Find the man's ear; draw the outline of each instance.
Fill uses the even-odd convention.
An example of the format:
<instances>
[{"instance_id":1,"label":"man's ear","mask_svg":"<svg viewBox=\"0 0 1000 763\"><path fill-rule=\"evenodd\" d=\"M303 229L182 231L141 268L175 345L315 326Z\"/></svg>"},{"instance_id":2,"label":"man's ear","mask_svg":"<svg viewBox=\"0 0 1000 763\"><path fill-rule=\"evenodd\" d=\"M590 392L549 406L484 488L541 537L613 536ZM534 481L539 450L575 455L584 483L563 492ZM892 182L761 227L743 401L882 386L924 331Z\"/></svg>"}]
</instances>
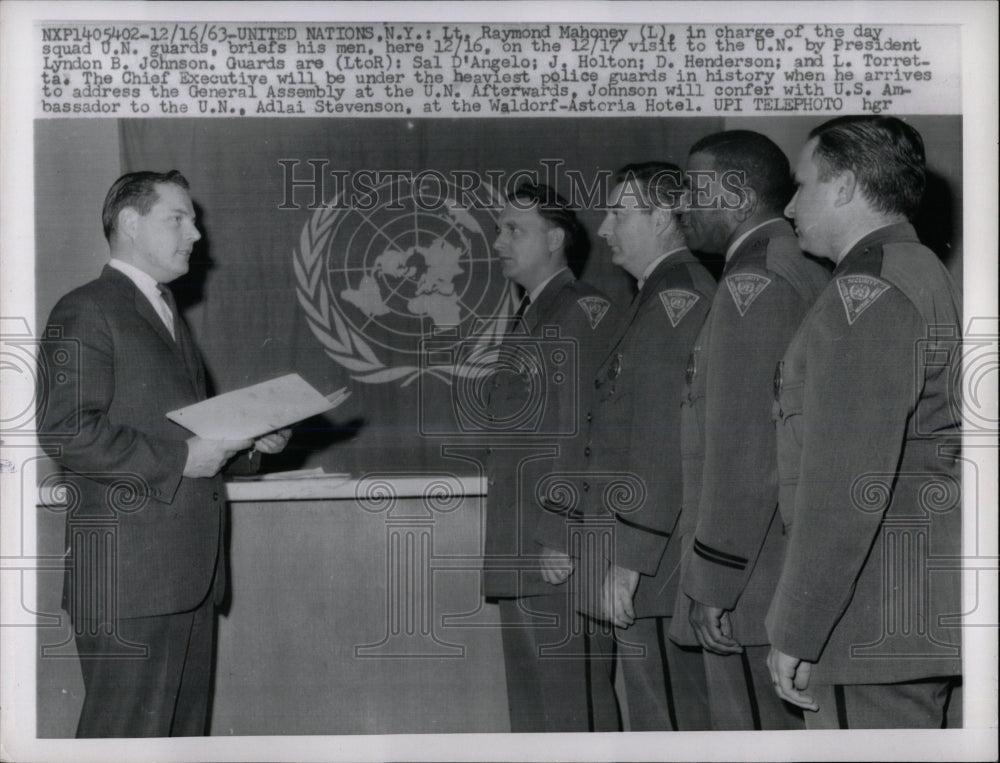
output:
<instances>
[{"instance_id":1,"label":"man's ear","mask_svg":"<svg viewBox=\"0 0 1000 763\"><path fill-rule=\"evenodd\" d=\"M547 236L548 248L551 253L557 252L564 247L566 237L566 233L564 229L557 225L551 225L547 231Z\"/></svg>"},{"instance_id":2,"label":"man's ear","mask_svg":"<svg viewBox=\"0 0 1000 763\"><path fill-rule=\"evenodd\" d=\"M135 238L138 221L140 215L136 209L132 207L125 207L119 211L116 228L119 233L131 239Z\"/></svg>"},{"instance_id":3,"label":"man's ear","mask_svg":"<svg viewBox=\"0 0 1000 763\"><path fill-rule=\"evenodd\" d=\"M670 227L676 215L674 211L660 206L653 206L650 212L654 226L655 231L658 236L663 235Z\"/></svg>"},{"instance_id":4,"label":"man's ear","mask_svg":"<svg viewBox=\"0 0 1000 763\"><path fill-rule=\"evenodd\" d=\"M759 201L759 196L756 190L749 186L743 186L742 191L741 206L733 211L736 218L741 223L750 218L754 215L758 207Z\"/></svg>"},{"instance_id":5,"label":"man's ear","mask_svg":"<svg viewBox=\"0 0 1000 763\"><path fill-rule=\"evenodd\" d=\"M833 181L836 185L834 204L835 208L849 204L853 200L855 195L859 190L857 184L857 178L854 172L849 169L844 169Z\"/></svg>"}]
</instances>

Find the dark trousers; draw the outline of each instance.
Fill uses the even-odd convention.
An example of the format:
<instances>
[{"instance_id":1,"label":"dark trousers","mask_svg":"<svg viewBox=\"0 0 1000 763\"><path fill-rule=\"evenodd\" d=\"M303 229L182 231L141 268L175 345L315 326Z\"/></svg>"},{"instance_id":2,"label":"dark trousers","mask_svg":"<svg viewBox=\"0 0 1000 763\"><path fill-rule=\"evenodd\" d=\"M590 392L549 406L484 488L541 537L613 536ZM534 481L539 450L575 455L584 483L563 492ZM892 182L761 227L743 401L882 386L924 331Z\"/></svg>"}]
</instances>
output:
<instances>
[{"instance_id":1,"label":"dark trousers","mask_svg":"<svg viewBox=\"0 0 1000 763\"><path fill-rule=\"evenodd\" d=\"M499 605L511 732L559 732L616 731L620 729L618 712L613 686L613 653L610 633L602 634L592 623L576 613L565 593L550 595L498 599ZM606 641L603 646L595 641Z\"/></svg>"},{"instance_id":2,"label":"dark trousers","mask_svg":"<svg viewBox=\"0 0 1000 763\"><path fill-rule=\"evenodd\" d=\"M941 729L944 725L946 708L953 681L951 677L944 677L890 684L842 685L830 686L826 685L810 686L807 691L820 704L817 713L805 712L806 726L811 729Z\"/></svg>"},{"instance_id":3,"label":"dark trousers","mask_svg":"<svg viewBox=\"0 0 1000 763\"><path fill-rule=\"evenodd\" d=\"M744 653L724 656L704 650L703 657L708 687L708 697L712 730L800 730L805 728L802 710L780 699L774 691L766 662L770 646L744 646Z\"/></svg>"},{"instance_id":4,"label":"dark trousers","mask_svg":"<svg viewBox=\"0 0 1000 763\"><path fill-rule=\"evenodd\" d=\"M700 649L680 647L664 636L669 629L670 618L642 618L636 620L629 628L616 630L621 659L631 731L697 731L710 729L706 676Z\"/></svg>"},{"instance_id":5,"label":"dark trousers","mask_svg":"<svg viewBox=\"0 0 1000 763\"><path fill-rule=\"evenodd\" d=\"M213 598L209 597L194 611L168 615L117 620L115 634L89 633L87 628L77 627L76 641L86 693L77 730L77 738L112 737L198 736L205 734L209 708L216 616ZM120 653L120 640L147 647L145 657L100 656Z\"/></svg>"}]
</instances>

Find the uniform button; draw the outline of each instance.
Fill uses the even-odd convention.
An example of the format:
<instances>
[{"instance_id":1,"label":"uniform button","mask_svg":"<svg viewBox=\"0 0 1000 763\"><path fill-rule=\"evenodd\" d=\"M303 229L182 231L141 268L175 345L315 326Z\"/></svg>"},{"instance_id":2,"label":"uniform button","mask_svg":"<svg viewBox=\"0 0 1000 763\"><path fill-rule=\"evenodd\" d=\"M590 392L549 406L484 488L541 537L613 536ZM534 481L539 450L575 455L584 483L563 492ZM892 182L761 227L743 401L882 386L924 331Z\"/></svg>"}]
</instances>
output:
<instances>
[{"instance_id":1,"label":"uniform button","mask_svg":"<svg viewBox=\"0 0 1000 763\"><path fill-rule=\"evenodd\" d=\"M591 422L593 418L593 416L592 412L588 412L586 418L587 422Z\"/></svg>"},{"instance_id":2,"label":"uniform button","mask_svg":"<svg viewBox=\"0 0 1000 763\"><path fill-rule=\"evenodd\" d=\"M582 483L582 487L584 491L584 492L588 492L590 487L589 483L585 481Z\"/></svg>"},{"instance_id":3,"label":"uniform button","mask_svg":"<svg viewBox=\"0 0 1000 763\"><path fill-rule=\"evenodd\" d=\"M214 501L218 501L220 497L220 495L218 491L214 491L212 495L212 500Z\"/></svg>"},{"instance_id":4,"label":"uniform button","mask_svg":"<svg viewBox=\"0 0 1000 763\"><path fill-rule=\"evenodd\" d=\"M584 451L584 455L589 457L591 454L591 447L587 446Z\"/></svg>"},{"instance_id":5,"label":"uniform button","mask_svg":"<svg viewBox=\"0 0 1000 763\"><path fill-rule=\"evenodd\" d=\"M491 455L493 452L493 451L492 447L488 447L486 450L487 455Z\"/></svg>"},{"instance_id":6,"label":"uniform button","mask_svg":"<svg viewBox=\"0 0 1000 763\"><path fill-rule=\"evenodd\" d=\"M602 383L600 379L595 379L594 385L598 390L602 385Z\"/></svg>"}]
</instances>

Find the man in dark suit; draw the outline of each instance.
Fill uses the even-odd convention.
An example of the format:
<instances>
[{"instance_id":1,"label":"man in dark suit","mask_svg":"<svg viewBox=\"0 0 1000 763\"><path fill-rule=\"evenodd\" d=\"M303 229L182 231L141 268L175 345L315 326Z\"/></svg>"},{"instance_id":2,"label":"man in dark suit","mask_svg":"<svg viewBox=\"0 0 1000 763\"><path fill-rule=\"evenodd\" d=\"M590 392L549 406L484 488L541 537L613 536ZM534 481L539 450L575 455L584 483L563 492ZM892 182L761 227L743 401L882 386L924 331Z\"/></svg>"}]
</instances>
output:
<instances>
[{"instance_id":1,"label":"man in dark suit","mask_svg":"<svg viewBox=\"0 0 1000 763\"><path fill-rule=\"evenodd\" d=\"M98 278L64 296L53 310L45 333L77 344L80 363L67 367L43 349L42 363L67 375L63 382L47 390L38 433L47 453L63 468L73 501L67 521L67 609L72 617L86 694L76 735L80 737L199 735L206 733L216 609L225 591L224 486L219 472L238 452L241 469L255 469L261 452L276 453L286 445L287 432L274 433L254 441L212 441L197 437L165 418L167 412L206 398L205 372L192 338L165 284L186 273L193 244L200 238L186 180L180 173L131 172L113 183L103 205L103 223L112 258Z\"/></svg>"},{"instance_id":2,"label":"man in dark suit","mask_svg":"<svg viewBox=\"0 0 1000 763\"><path fill-rule=\"evenodd\" d=\"M776 443L772 417L774 369L809 307L830 277L823 266L803 256L792 229L781 214L793 190L788 160L774 143L759 133L737 129L708 136L695 143L689 154L687 171L692 197L681 222L689 248L726 257L720 286L688 364L688 386L682 410L686 443L684 465L685 493L682 519L685 535L681 590L670 636L681 644L703 646L712 725L714 730L790 729L805 728L800 710L774 696L766 662L768 649L764 618L780 567L784 545L783 530L777 511Z\"/></svg>"},{"instance_id":3,"label":"man in dark suit","mask_svg":"<svg viewBox=\"0 0 1000 763\"><path fill-rule=\"evenodd\" d=\"M960 674L961 575L940 565L961 556L960 408L956 386L961 364L959 292L934 252L921 245L908 219L917 208L926 182L923 141L915 129L894 117L841 117L813 129L795 167L796 193L786 209L803 249L836 262L831 284L822 292L786 351L775 380L781 515L789 535L783 566L766 621L771 647L768 663L777 695L805 709L809 728L941 728L951 679Z\"/></svg>"},{"instance_id":4,"label":"man in dark suit","mask_svg":"<svg viewBox=\"0 0 1000 763\"><path fill-rule=\"evenodd\" d=\"M610 519L613 542L599 562L604 574L587 606L594 614L616 625L632 731L709 729L704 671L699 650L684 650L665 639L676 596L680 552L675 530L681 507L680 405L688 358L715 292L715 281L687 248L677 219L685 197L680 169L670 164L654 162L627 166L618 172L606 216L599 231L611 249L613 262L637 279L638 293L617 326L595 376L587 418L587 440L582 459L585 474L580 488L589 520Z\"/></svg>"},{"instance_id":5,"label":"man in dark suit","mask_svg":"<svg viewBox=\"0 0 1000 763\"><path fill-rule=\"evenodd\" d=\"M556 463L579 446L581 387L586 384L605 346L615 317L611 303L597 288L576 279L567 266L567 257L585 243L585 233L568 203L546 185L523 184L508 199L499 219L495 248L506 278L524 289L524 297L490 366L486 394L491 444L487 451L488 492L484 592L499 603L511 731L520 732L618 731L618 716L610 677L611 661L591 665L586 623L576 611L563 577L543 580L542 559L548 552L535 542L535 528L542 512L542 502ZM565 541L558 537L553 545L565 547ZM588 684L594 684L593 696L588 696Z\"/></svg>"}]
</instances>

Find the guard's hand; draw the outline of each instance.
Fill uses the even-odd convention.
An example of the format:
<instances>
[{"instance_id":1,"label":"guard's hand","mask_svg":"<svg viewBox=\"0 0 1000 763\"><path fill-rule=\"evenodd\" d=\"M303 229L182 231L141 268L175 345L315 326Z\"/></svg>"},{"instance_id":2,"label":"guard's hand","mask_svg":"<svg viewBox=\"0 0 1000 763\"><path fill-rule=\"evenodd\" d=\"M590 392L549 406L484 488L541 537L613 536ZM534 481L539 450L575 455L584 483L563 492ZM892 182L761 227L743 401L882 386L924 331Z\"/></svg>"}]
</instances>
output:
<instances>
[{"instance_id":1,"label":"guard's hand","mask_svg":"<svg viewBox=\"0 0 1000 763\"><path fill-rule=\"evenodd\" d=\"M689 610L689 620L699 642L703 648L717 654L724 655L737 654L743 651L742 645L732 637L732 626L729 612L720 608L705 605L695 600L691 600Z\"/></svg>"},{"instance_id":2,"label":"guard's hand","mask_svg":"<svg viewBox=\"0 0 1000 763\"><path fill-rule=\"evenodd\" d=\"M626 628L634 622L635 618L633 599L639 580L639 572L611 564L605 576L601 600L604 619L621 628Z\"/></svg>"},{"instance_id":3,"label":"guard's hand","mask_svg":"<svg viewBox=\"0 0 1000 763\"><path fill-rule=\"evenodd\" d=\"M251 447L252 443L251 439L237 440L211 440L196 436L190 438L186 441L188 448L187 458L183 472L183 477L198 478L215 476L229 459L238 452Z\"/></svg>"},{"instance_id":4,"label":"guard's hand","mask_svg":"<svg viewBox=\"0 0 1000 763\"><path fill-rule=\"evenodd\" d=\"M291 436L291 429L283 429L268 434L254 440L252 448L256 451L268 454L276 454L282 452L286 446Z\"/></svg>"},{"instance_id":5,"label":"guard's hand","mask_svg":"<svg viewBox=\"0 0 1000 763\"><path fill-rule=\"evenodd\" d=\"M817 711L820 707L813 698L804 692L808 688L812 664L798 658L785 654L772 645L767 662L774 688L779 698L791 703L805 710Z\"/></svg>"},{"instance_id":6,"label":"guard's hand","mask_svg":"<svg viewBox=\"0 0 1000 763\"><path fill-rule=\"evenodd\" d=\"M542 547L541 574L544 581L552 585L559 585L565 582L574 570L573 560L567 554L547 547Z\"/></svg>"}]
</instances>

